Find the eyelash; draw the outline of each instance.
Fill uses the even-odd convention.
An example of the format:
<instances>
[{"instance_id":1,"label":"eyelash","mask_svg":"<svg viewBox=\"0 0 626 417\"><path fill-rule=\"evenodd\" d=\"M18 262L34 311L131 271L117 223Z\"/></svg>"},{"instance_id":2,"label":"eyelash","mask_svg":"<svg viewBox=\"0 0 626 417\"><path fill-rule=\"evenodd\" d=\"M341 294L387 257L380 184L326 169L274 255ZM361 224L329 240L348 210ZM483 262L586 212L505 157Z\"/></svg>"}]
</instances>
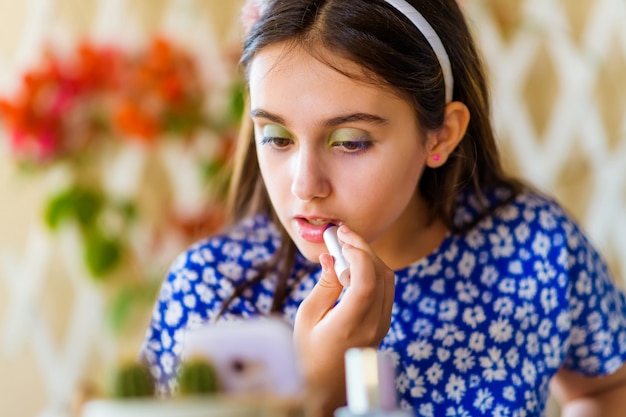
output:
<instances>
[{"instance_id":1,"label":"eyelash","mask_svg":"<svg viewBox=\"0 0 626 417\"><path fill-rule=\"evenodd\" d=\"M365 152L371 148L374 144L369 140L346 140L344 141L338 140L331 143L331 147L338 148L342 148L341 151L351 155L356 155ZM276 136L271 136L267 137L263 137L259 142L260 146L268 145L277 150L282 150L293 143L293 139Z\"/></svg>"},{"instance_id":2,"label":"eyelash","mask_svg":"<svg viewBox=\"0 0 626 417\"><path fill-rule=\"evenodd\" d=\"M292 140L287 138L277 137L263 137L259 143L261 145L269 145L273 147L275 149L282 149L286 147L288 145L292 143Z\"/></svg>"},{"instance_id":3,"label":"eyelash","mask_svg":"<svg viewBox=\"0 0 626 417\"><path fill-rule=\"evenodd\" d=\"M369 141L339 141L332 143L332 147L342 147L346 153L353 154L358 154L364 152L368 150L372 147L372 143Z\"/></svg>"}]
</instances>

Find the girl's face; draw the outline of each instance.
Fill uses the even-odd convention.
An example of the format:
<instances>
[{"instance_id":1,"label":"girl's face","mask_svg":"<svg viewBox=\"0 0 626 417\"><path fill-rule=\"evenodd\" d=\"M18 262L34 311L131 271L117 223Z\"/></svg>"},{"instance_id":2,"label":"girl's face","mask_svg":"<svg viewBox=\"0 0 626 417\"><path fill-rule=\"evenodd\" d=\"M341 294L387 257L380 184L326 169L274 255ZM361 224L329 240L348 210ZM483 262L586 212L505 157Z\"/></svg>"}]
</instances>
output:
<instances>
[{"instance_id":1,"label":"girl's face","mask_svg":"<svg viewBox=\"0 0 626 417\"><path fill-rule=\"evenodd\" d=\"M329 223L344 224L367 240L380 258L392 267L398 258L411 259L409 242L414 241L417 233L426 223L425 203L416 190L427 157L423 139L419 133L412 107L406 102L384 89L348 78L312 57L305 50L274 45L260 52L253 60L249 73L251 108L259 166L271 201L280 221L301 252L309 259L316 261L321 253L326 252L321 235ZM335 64L350 73L359 73L359 68L352 62L331 55Z\"/></svg>"}]
</instances>

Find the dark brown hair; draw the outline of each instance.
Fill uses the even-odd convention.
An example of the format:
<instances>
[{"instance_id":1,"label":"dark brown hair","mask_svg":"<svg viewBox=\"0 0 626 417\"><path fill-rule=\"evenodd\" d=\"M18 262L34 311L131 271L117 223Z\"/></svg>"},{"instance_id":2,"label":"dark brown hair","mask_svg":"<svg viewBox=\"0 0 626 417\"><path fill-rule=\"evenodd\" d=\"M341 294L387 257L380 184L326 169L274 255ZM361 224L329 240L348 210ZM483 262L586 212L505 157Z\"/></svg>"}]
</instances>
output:
<instances>
[{"instance_id":1,"label":"dark brown hair","mask_svg":"<svg viewBox=\"0 0 626 417\"><path fill-rule=\"evenodd\" d=\"M435 53L423 35L404 15L382 0L271 0L264 14L252 28L245 42L241 62L246 71L256 54L268 46L280 43L294 47L302 47L319 60L341 72L328 58L330 53L352 61L365 70L362 74L348 74L353 77L366 77L365 81L388 89L408 101L414 109L418 125L425 130L437 129L443 124L446 104L443 74ZM518 182L506 176L501 166L490 118L489 92L481 58L478 53L464 17L455 0L408 0L424 17L438 34L449 56L454 80L453 100L462 102L468 107L471 117L465 136L443 166L436 169L426 168L419 184L419 190L428 202L431 216L441 218L453 232L464 232L454 221L457 198L460 192L470 189L480 198L484 189L503 186L513 190L513 196L520 186ZM275 218L257 163L249 118L246 114L236 158L230 200L234 222L255 212L261 212ZM283 229L283 246L277 255L276 262L289 252L292 259L282 264L281 277L284 283L289 276L295 254L294 245ZM273 310L279 309L283 300L275 297ZM490 209L485 207L485 216Z\"/></svg>"}]
</instances>

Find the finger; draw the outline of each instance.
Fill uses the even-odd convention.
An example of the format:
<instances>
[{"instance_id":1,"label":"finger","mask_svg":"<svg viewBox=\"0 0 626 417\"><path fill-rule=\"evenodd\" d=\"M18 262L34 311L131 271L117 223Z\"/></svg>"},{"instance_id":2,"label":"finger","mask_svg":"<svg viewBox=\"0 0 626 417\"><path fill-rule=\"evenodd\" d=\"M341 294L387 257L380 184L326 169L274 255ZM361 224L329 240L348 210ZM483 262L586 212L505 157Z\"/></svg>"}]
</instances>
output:
<instances>
[{"instance_id":1,"label":"finger","mask_svg":"<svg viewBox=\"0 0 626 417\"><path fill-rule=\"evenodd\" d=\"M377 337L384 337L390 323L395 294L395 275L373 251L367 242L343 225L338 231L338 235L344 243L342 253L350 265L351 285L344 295L338 309L343 310L341 315L347 322L358 323L369 323L376 322L380 324L376 327L380 333Z\"/></svg>"},{"instance_id":2,"label":"finger","mask_svg":"<svg viewBox=\"0 0 626 417\"><path fill-rule=\"evenodd\" d=\"M393 273L377 255L366 241L344 225L338 230L338 235L344 243L342 253L348 262L354 266L351 270L356 276L364 278L360 282L366 292L383 284L385 306L390 308L393 303L395 291L395 277ZM373 282L366 281L370 276ZM373 267L373 274L371 271L370 261ZM364 269L359 269L360 265Z\"/></svg>"},{"instance_id":3,"label":"finger","mask_svg":"<svg viewBox=\"0 0 626 417\"><path fill-rule=\"evenodd\" d=\"M395 299L395 275L392 271L388 269L382 276L383 284L383 300L382 304L381 311L382 320L390 325L391 324L393 307ZM383 333L381 336L381 340L388 332L388 326L386 329L382 329Z\"/></svg>"},{"instance_id":4,"label":"finger","mask_svg":"<svg viewBox=\"0 0 626 417\"><path fill-rule=\"evenodd\" d=\"M370 246L361 236L354 232L345 225L341 225L337 230L337 235L340 240L344 245L348 244L360 249L366 252L373 257L377 257L373 250L372 250Z\"/></svg>"},{"instance_id":5,"label":"finger","mask_svg":"<svg viewBox=\"0 0 626 417\"><path fill-rule=\"evenodd\" d=\"M350 284L351 293L359 293L365 297L371 297L376 291L376 287L379 285L377 275L378 271L376 266L377 258L363 249L356 247L349 243L345 243L342 249L342 254L350 266L351 286Z\"/></svg>"},{"instance_id":6,"label":"finger","mask_svg":"<svg viewBox=\"0 0 626 417\"><path fill-rule=\"evenodd\" d=\"M379 315L383 308L384 294L383 282L379 280L376 265L376 260L367 252L350 244L346 243L343 249L344 256L350 264L350 270L351 282L337 307L338 312L337 316L341 316L340 320L345 321L344 325L348 325L351 323L364 323Z\"/></svg>"},{"instance_id":7,"label":"finger","mask_svg":"<svg viewBox=\"0 0 626 417\"><path fill-rule=\"evenodd\" d=\"M384 263L376 254L368 243L359 234L352 232L347 226L343 225L338 230L338 236L343 243L342 254L350 266L351 286L356 285L359 290L365 292L361 295L367 296L380 284L379 277L390 269ZM353 282L356 278L357 282Z\"/></svg>"},{"instance_id":8,"label":"finger","mask_svg":"<svg viewBox=\"0 0 626 417\"><path fill-rule=\"evenodd\" d=\"M303 320L308 324L313 325L318 322L335 306L336 302L341 294L343 287L337 277L333 267L333 256L327 253L320 254L320 263L322 267L322 272L318 281L310 293L301 304L298 309L297 315L299 316L299 320Z\"/></svg>"}]
</instances>

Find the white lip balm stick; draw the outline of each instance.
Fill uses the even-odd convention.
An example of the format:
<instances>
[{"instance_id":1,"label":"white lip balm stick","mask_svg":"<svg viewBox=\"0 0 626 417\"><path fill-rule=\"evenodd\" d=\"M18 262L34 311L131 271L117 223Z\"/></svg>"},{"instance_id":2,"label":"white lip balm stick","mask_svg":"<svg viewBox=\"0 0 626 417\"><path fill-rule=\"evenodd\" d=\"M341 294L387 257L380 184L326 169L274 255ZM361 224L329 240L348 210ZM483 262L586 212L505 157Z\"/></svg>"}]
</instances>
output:
<instances>
[{"instance_id":1,"label":"white lip balm stick","mask_svg":"<svg viewBox=\"0 0 626 417\"><path fill-rule=\"evenodd\" d=\"M350 282L350 274L349 265L342 254L342 246L339 241L337 235L337 226L332 225L325 230L323 234L323 238L329 252L334 257L334 268L337 276L340 282L344 287L348 287Z\"/></svg>"}]
</instances>

